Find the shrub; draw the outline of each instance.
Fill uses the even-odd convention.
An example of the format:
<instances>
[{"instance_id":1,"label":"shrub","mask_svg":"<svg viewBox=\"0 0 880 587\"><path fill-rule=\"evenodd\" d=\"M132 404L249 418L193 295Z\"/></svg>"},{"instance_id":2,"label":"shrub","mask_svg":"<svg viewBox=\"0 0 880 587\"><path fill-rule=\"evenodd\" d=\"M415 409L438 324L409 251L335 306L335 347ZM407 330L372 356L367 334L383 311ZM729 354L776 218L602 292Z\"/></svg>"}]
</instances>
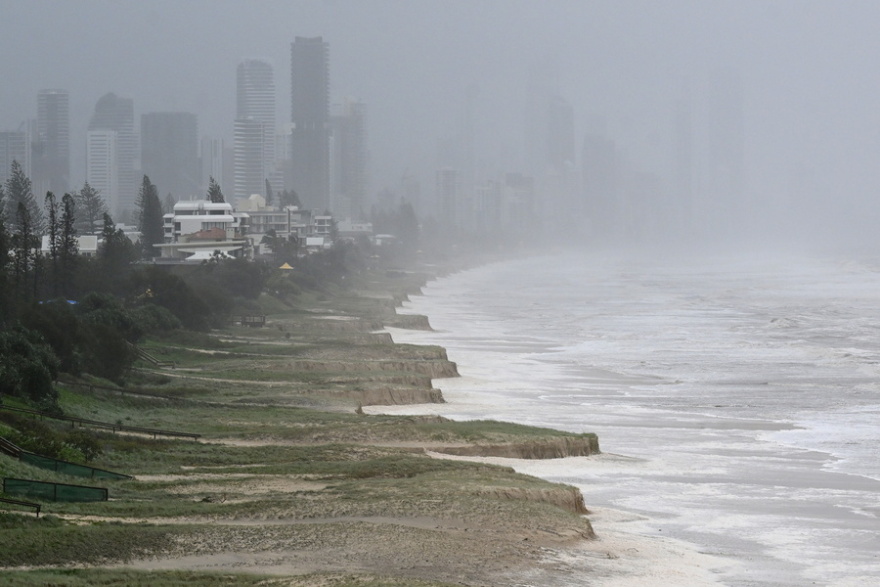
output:
<instances>
[{"instance_id":1,"label":"shrub","mask_svg":"<svg viewBox=\"0 0 880 587\"><path fill-rule=\"evenodd\" d=\"M38 332L18 327L11 330L0 333L0 396L7 394L27 399L35 403L55 404L57 400L57 393L52 384L59 374L60 363L52 349Z\"/></svg>"},{"instance_id":2,"label":"shrub","mask_svg":"<svg viewBox=\"0 0 880 587\"><path fill-rule=\"evenodd\" d=\"M165 308L151 303L148 303L131 311L132 318L145 332L150 333L163 332L182 328L182 323L172 312Z\"/></svg>"}]
</instances>

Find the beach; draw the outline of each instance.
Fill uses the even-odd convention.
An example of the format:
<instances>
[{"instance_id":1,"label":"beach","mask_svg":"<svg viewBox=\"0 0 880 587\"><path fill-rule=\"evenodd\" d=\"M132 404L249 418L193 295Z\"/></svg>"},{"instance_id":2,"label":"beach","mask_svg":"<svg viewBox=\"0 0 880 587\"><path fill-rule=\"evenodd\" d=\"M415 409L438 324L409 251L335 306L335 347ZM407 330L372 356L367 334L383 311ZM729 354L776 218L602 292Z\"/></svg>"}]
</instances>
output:
<instances>
[{"instance_id":1,"label":"beach","mask_svg":"<svg viewBox=\"0 0 880 587\"><path fill-rule=\"evenodd\" d=\"M43 584L79 567L89 582L125 572L124 583L148 585L157 575L212 581L209 572L248 584L266 581L306 587L328 584L436 585L511 586L663 586L798 587L815 583L840 587L875 584L880 573L877 525L879 484L875 458L880 348L873 335L880 323L873 301L880 282L875 266L808 261L757 266L732 263L665 265L629 259L603 263L570 256L566 272L539 257L491 263L423 284L422 276L396 277L364 292L319 301L306 311L274 314L266 329L229 328L205 348L194 348L195 340L156 342L150 352L179 361L175 368L150 367L151 395L71 395L72 415L107 420L128 413L135 424L199 432L199 442L136 440L143 450L135 454L124 438L101 466L136 474L137 480L113 482L111 502L52 506L50 513L63 521L62 545L47 551L49 569L33 569L23 541L4 551L4 566L21 585ZM57 536L33 528L34 542ZM183 411L177 403L182 392L190 396ZM163 399L165 385L177 394Z\"/></svg>"},{"instance_id":2,"label":"beach","mask_svg":"<svg viewBox=\"0 0 880 587\"><path fill-rule=\"evenodd\" d=\"M567 256L508 262L471 270L431 283L399 311L428 314L435 332L390 331L395 341L444 345L462 377L435 381L447 404L388 408L395 413L431 413L455 419L494 419L598 433L603 454L600 458L515 463L517 470L581 488L598 538L623 536L638 542L637 551L659 553L618 569L619 578L584 575L589 584L632 584L621 578L640 566L651 585L680 585L703 580L730 586L873 585L880 573L877 555L877 469L868 454L878 432L869 424L878 412L878 348L872 334L880 320L872 299L880 280L873 264L836 259L718 259L685 263ZM669 539L687 555L667 556L656 550ZM670 560L675 571L691 574L688 580L671 579Z\"/></svg>"}]
</instances>

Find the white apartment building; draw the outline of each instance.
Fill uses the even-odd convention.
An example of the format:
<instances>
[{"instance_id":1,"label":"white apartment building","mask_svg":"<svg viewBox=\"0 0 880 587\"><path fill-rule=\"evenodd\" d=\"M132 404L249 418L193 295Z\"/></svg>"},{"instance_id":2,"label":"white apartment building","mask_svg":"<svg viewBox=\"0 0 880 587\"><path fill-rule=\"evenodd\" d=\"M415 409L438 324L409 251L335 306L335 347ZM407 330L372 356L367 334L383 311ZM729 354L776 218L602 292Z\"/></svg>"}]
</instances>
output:
<instances>
[{"instance_id":1,"label":"white apartment building","mask_svg":"<svg viewBox=\"0 0 880 587\"><path fill-rule=\"evenodd\" d=\"M93 189L97 190L114 217L118 216L122 211L120 199L120 183L118 158L117 132L113 130L105 130L91 130L87 132L87 159L86 180Z\"/></svg>"},{"instance_id":2,"label":"white apartment building","mask_svg":"<svg viewBox=\"0 0 880 587\"><path fill-rule=\"evenodd\" d=\"M164 215L165 243L157 246L161 251L161 259L171 259L179 261L205 261L218 251L225 256L240 257L251 257L252 249L250 239L246 236L249 217L248 213L236 212L230 203L214 203L206 200L176 202L173 213Z\"/></svg>"}]
</instances>

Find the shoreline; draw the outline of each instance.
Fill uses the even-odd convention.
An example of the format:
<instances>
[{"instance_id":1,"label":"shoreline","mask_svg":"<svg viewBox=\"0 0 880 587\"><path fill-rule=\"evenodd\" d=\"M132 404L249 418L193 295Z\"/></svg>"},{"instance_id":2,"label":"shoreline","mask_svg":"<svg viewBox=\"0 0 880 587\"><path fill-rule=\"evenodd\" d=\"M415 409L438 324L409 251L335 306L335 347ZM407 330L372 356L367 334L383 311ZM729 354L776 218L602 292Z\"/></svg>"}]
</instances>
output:
<instances>
[{"instance_id":1,"label":"shoreline","mask_svg":"<svg viewBox=\"0 0 880 587\"><path fill-rule=\"evenodd\" d=\"M718 573L722 569L734 566L738 562L702 552L698 544L663 536L656 536L646 527L652 524L651 518L634 512L612 508L598 508L587 502L582 492L589 513L584 515L594 528L596 538L564 550L548 553L547 557L566 569L558 578L558 582L544 584L550 586L566 587L583 584L579 579L570 580L570 573L584 573L582 578L599 587L657 587L661 585L675 586L712 587L724 585ZM591 464L601 462L613 464L616 460L640 460L636 457L601 453L586 457L567 457L536 460L495 456L455 455L445 453L430 455L439 458L485 463L511 467L518 472L557 483L548 472L547 461L554 461L549 468L564 468L569 460ZM433 378L431 385L439 390L444 400L442 404L381 405L363 406L366 414L412 415L451 417L446 413L466 404L451 398ZM389 335L395 344L425 344L424 336L413 336L412 330L386 326L381 332ZM461 271L479 268L479 264L434 277L440 279ZM429 337L439 333L430 327L429 332L418 333ZM432 343L443 348L448 358L449 351L441 341ZM426 323L430 323L430 316L414 313L401 315L424 316ZM451 357L450 361L460 367L460 362ZM403 305L401 299L396 310L398 314ZM427 295L420 288L419 295Z\"/></svg>"},{"instance_id":2,"label":"shoreline","mask_svg":"<svg viewBox=\"0 0 880 587\"><path fill-rule=\"evenodd\" d=\"M270 316L270 327L258 331L237 325L213 334L219 345L197 337L151 341L150 354L179 361L175 367L143 366L138 373L151 397L72 388L63 390L69 415L107 421L116 418L167 429L184 429L202 435L198 442L138 440L114 437L98 466L133 474L134 480L109 482L110 501L87 504L52 504L41 521L15 520L29 536L5 552L3 565L14 585L67 584L64 575L83 572L86 584L129 573L119 584L150 585L161 583L163 574L188 573L202 586L216 573L238 577L242 582L275 581L306 587L329 584L383 586L464 584L473 587L520 586L523 572L533 577L535 585L563 585L571 564L546 557L588 541L593 535L579 489L517 474L509 467L490 467L430 458L426 449L531 455L589 453L593 437L508 424L469 426L437 418L384 418L359 415L358 405L369 397L405 399L398 390L432 390L431 377L456 373L441 347L392 343L389 336L370 333L384 324L427 325L427 321L397 316L401 290L425 278L421 275L381 276L362 292L343 291ZM39 568L26 546L62 536L63 545L48 551Z\"/></svg>"}]
</instances>

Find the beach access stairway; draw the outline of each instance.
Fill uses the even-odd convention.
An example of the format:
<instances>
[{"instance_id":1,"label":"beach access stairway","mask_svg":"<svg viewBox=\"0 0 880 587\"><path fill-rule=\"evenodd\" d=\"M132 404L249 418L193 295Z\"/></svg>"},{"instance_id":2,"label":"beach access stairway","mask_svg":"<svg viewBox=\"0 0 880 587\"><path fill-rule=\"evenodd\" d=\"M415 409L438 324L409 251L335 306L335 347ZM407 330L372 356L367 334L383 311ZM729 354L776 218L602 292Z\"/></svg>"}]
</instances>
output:
<instances>
[{"instance_id":1,"label":"beach access stairway","mask_svg":"<svg viewBox=\"0 0 880 587\"><path fill-rule=\"evenodd\" d=\"M162 361L149 353L141 347L129 343L130 347L135 351L139 359L143 360L159 368L169 368L173 369L176 367L176 363L172 361Z\"/></svg>"}]
</instances>

